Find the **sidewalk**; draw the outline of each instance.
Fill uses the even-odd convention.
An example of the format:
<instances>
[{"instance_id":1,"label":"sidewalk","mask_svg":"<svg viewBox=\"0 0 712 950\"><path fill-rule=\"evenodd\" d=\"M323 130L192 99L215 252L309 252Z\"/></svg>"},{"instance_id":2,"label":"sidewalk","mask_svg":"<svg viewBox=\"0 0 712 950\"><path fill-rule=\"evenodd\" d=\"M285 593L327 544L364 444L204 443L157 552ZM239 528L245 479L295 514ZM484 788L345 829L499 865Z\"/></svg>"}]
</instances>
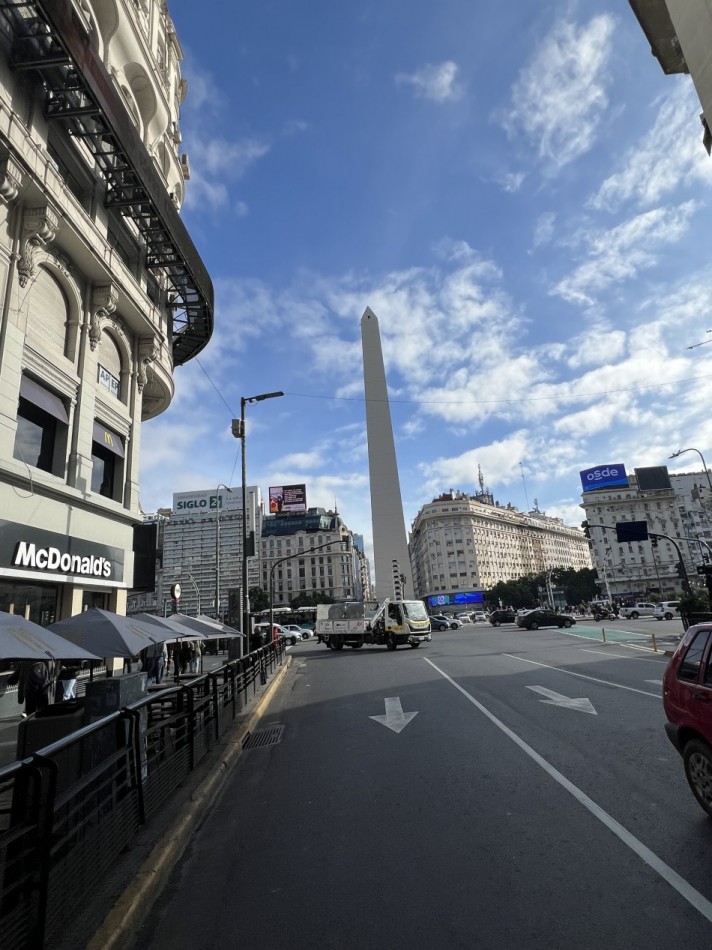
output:
<instances>
[{"instance_id":1,"label":"sidewalk","mask_svg":"<svg viewBox=\"0 0 712 950\"><path fill-rule=\"evenodd\" d=\"M292 658L288 653L282 666L265 686L260 686L247 707L236 719L229 735L214 746L199 767L176 790L167 808L143 827L125 854L108 877L98 882L85 907L76 914L69 933L55 936L52 943L53 950L77 950L78 946L90 950L122 950L132 946L134 935L202 820L221 791L225 781L241 754L244 740L256 727L265 709L292 666Z\"/></svg>"},{"instance_id":2,"label":"sidewalk","mask_svg":"<svg viewBox=\"0 0 712 950\"><path fill-rule=\"evenodd\" d=\"M0 768L16 761L17 742L19 725L24 720L21 711L21 707L18 703L17 707L18 711L17 715L0 719ZM228 663L228 653L224 651L218 654L202 654L202 673L210 672ZM85 693L86 684L89 680L88 675L80 678L77 684L77 698L82 698ZM170 671L163 679L162 686L169 687L175 685L175 677L172 667ZM105 678L104 672L94 676L95 680ZM133 663L134 672L138 672L136 668L139 664ZM124 676L123 670L118 676ZM192 674L193 677L201 674Z\"/></svg>"}]
</instances>

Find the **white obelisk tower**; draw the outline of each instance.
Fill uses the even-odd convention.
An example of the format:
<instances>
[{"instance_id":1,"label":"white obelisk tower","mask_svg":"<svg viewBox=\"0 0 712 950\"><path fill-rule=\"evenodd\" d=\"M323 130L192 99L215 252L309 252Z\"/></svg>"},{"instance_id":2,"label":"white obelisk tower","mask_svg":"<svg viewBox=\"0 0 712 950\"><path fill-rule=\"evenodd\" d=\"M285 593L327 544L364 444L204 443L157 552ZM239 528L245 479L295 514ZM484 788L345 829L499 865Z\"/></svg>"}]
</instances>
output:
<instances>
[{"instance_id":1,"label":"white obelisk tower","mask_svg":"<svg viewBox=\"0 0 712 950\"><path fill-rule=\"evenodd\" d=\"M379 600L389 597L414 597L403 510L378 320L372 310L366 307L361 322L371 502L376 596Z\"/></svg>"}]
</instances>

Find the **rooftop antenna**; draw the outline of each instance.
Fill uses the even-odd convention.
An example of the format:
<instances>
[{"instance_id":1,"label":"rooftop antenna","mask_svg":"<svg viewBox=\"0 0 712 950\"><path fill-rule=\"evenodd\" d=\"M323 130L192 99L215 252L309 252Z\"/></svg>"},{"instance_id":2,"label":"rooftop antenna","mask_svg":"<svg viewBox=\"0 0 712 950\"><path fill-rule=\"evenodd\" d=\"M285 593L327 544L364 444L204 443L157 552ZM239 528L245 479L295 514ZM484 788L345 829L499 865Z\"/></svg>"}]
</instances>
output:
<instances>
[{"instance_id":1,"label":"rooftop antenna","mask_svg":"<svg viewBox=\"0 0 712 950\"><path fill-rule=\"evenodd\" d=\"M529 504L525 478L524 473L523 464L520 460L519 466L520 464L521 473L524 489L526 505L527 510L529 510Z\"/></svg>"}]
</instances>

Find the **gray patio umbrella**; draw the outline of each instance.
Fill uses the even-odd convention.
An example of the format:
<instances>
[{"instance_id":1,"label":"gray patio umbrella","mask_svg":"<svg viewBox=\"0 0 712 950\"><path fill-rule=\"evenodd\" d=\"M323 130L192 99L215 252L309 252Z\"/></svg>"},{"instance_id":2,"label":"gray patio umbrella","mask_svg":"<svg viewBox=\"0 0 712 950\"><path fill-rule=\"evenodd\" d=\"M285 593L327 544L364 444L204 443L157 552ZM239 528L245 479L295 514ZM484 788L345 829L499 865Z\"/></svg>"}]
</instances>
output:
<instances>
[{"instance_id":1,"label":"gray patio umbrella","mask_svg":"<svg viewBox=\"0 0 712 950\"><path fill-rule=\"evenodd\" d=\"M53 631L71 641L104 657L115 657L132 658L149 646L175 638L175 634L168 629L143 622L132 617L123 616L98 608L93 608L51 625Z\"/></svg>"},{"instance_id":2,"label":"gray patio umbrella","mask_svg":"<svg viewBox=\"0 0 712 950\"><path fill-rule=\"evenodd\" d=\"M138 620L145 624L152 625L165 631L171 631L169 635L165 637L167 642L177 639L185 637L193 639L204 639L203 635L191 630L183 624L176 622L177 615L162 617L145 613L132 614L132 619Z\"/></svg>"},{"instance_id":3,"label":"gray patio umbrella","mask_svg":"<svg viewBox=\"0 0 712 950\"><path fill-rule=\"evenodd\" d=\"M180 614L174 614L171 618L175 623L186 627L196 633L202 634L207 639L224 639L244 636L241 632L220 622L202 615L195 617L190 617Z\"/></svg>"},{"instance_id":4,"label":"gray patio umbrella","mask_svg":"<svg viewBox=\"0 0 712 950\"><path fill-rule=\"evenodd\" d=\"M0 611L0 658L20 660L29 659L61 659L100 660L99 656L66 639L49 629L27 620L23 616Z\"/></svg>"}]
</instances>

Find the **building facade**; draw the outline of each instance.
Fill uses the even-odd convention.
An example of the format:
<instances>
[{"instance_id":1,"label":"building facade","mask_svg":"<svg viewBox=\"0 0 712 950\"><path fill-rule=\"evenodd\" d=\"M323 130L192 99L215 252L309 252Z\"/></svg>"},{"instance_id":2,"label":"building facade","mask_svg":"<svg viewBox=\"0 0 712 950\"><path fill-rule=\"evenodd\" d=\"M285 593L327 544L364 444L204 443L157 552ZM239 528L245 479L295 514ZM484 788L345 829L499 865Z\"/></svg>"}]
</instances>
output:
<instances>
[{"instance_id":1,"label":"building facade","mask_svg":"<svg viewBox=\"0 0 712 950\"><path fill-rule=\"evenodd\" d=\"M556 568L582 569L592 567L588 541L579 529L566 526L561 519L550 517L537 510L523 513L511 505L500 506L489 492L482 491L474 496L451 490L421 508L413 523L409 545L416 596L423 599L434 598L441 604L469 603L465 595L486 590L498 583Z\"/></svg>"},{"instance_id":2,"label":"building facade","mask_svg":"<svg viewBox=\"0 0 712 950\"><path fill-rule=\"evenodd\" d=\"M336 601L364 599L363 570L368 571L368 564L363 554L354 545L352 535L338 513L321 508L309 508L305 513L267 515L263 520L260 547L261 587L269 593L274 607L289 606L294 598L302 594L328 597Z\"/></svg>"},{"instance_id":3,"label":"building facade","mask_svg":"<svg viewBox=\"0 0 712 950\"><path fill-rule=\"evenodd\" d=\"M208 275L178 215L188 175L188 159L180 153L179 113L186 86L180 75L181 48L162 0L95 2L88 0L39 0L25 4L10 1L0 9L0 473L0 609L17 611L44 625L93 605L123 613L134 573L133 528L142 523L138 483L141 424L167 409L174 393L173 369L198 354L210 339L213 323L212 287Z\"/></svg>"},{"instance_id":4,"label":"building facade","mask_svg":"<svg viewBox=\"0 0 712 950\"><path fill-rule=\"evenodd\" d=\"M582 504L590 535L593 560L598 573L601 596L614 600L633 601L653 597L657 600L672 599L682 592L685 574L692 587L703 586L695 568L709 558L712 564L712 488L706 473L669 474L665 465L651 469L637 469L627 477L627 484L583 492ZM616 525L627 522L645 522L650 535L658 535L658 539L618 543ZM681 559L685 568L678 568Z\"/></svg>"},{"instance_id":5,"label":"building facade","mask_svg":"<svg viewBox=\"0 0 712 950\"><path fill-rule=\"evenodd\" d=\"M712 73L709 62L709 50L712 43L712 0L628 0L651 47L651 51L658 61L664 73L669 75L685 73L690 75L701 104L702 142L708 153L712 151Z\"/></svg>"},{"instance_id":6,"label":"building facade","mask_svg":"<svg viewBox=\"0 0 712 950\"><path fill-rule=\"evenodd\" d=\"M127 613L145 612L166 615L175 608L190 616L204 614L218 618L232 626L240 627L242 587L243 524L241 486L227 488L222 487L174 494L172 508L162 510L154 517L160 521L155 592L133 592L129 598ZM260 532L264 512L260 488L248 485L246 492L247 522ZM261 586L258 557L247 555L249 587ZM174 605L172 591L177 583L181 589L179 603Z\"/></svg>"}]
</instances>

